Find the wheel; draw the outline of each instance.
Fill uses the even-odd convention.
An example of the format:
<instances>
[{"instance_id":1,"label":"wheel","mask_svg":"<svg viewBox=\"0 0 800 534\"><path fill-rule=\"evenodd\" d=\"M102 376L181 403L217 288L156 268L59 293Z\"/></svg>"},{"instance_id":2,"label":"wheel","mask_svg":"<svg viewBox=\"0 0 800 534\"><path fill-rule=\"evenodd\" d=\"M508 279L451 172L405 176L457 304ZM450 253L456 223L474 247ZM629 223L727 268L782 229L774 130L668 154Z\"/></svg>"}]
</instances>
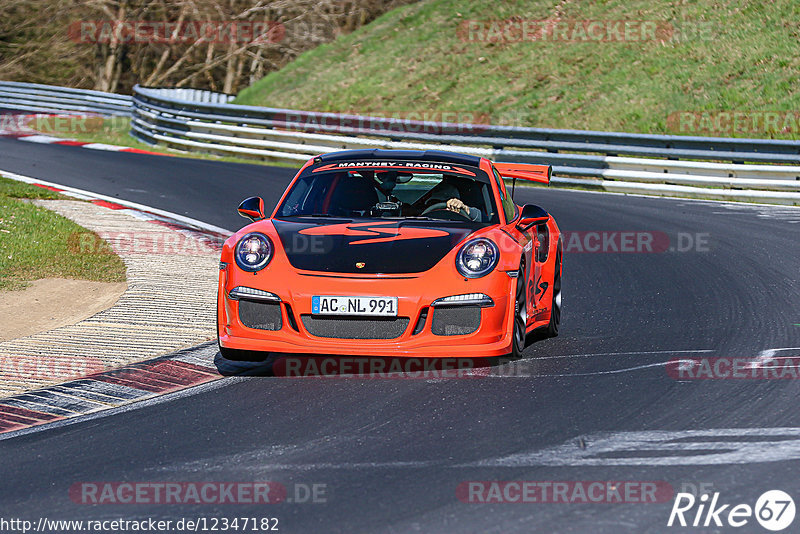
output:
<instances>
[{"instance_id":1,"label":"wheel","mask_svg":"<svg viewBox=\"0 0 800 534\"><path fill-rule=\"evenodd\" d=\"M519 271L516 280L515 302L512 350L508 356L512 359L516 359L520 358L526 345L527 314L526 287L526 276L524 258L521 262Z\"/></svg>"},{"instance_id":2,"label":"wheel","mask_svg":"<svg viewBox=\"0 0 800 534\"><path fill-rule=\"evenodd\" d=\"M561 252L560 247L557 253L555 263L555 272L553 286L553 294L550 321L545 334L549 337L554 337L558 335L561 315L561 277L562 271Z\"/></svg>"}]
</instances>

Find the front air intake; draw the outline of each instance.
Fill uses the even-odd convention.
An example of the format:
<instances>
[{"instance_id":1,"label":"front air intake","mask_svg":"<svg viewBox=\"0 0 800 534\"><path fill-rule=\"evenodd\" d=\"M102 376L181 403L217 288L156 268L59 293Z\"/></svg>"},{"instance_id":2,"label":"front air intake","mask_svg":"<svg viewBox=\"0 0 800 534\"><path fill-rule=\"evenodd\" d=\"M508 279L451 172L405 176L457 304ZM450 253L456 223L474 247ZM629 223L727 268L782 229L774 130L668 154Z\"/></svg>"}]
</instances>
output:
<instances>
[{"instance_id":1,"label":"front air intake","mask_svg":"<svg viewBox=\"0 0 800 534\"><path fill-rule=\"evenodd\" d=\"M302 324L310 334L317 337L341 339L394 339L400 337L406 330L410 321L409 317L386 318L355 318L331 317L308 315L301 315Z\"/></svg>"},{"instance_id":2,"label":"front air intake","mask_svg":"<svg viewBox=\"0 0 800 534\"><path fill-rule=\"evenodd\" d=\"M481 306L459 306L457 307L434 307L431 330L434 335L445 336L466 335L477 331L480 326L481 316Z\"/></svg>"},{"instance_id":3,"label":"front air intake","mask_svg":"<svg viewBox=\"0 0 800 534\"><path fill-rule=\"evenodd\" d=\"M259 302L247 300L240 300L238 305L239 311L239 318L243 325L249 328L274 331L282 329L282 323L281 306L279 303L265 302Z\"/></svg>"}]
</instances>

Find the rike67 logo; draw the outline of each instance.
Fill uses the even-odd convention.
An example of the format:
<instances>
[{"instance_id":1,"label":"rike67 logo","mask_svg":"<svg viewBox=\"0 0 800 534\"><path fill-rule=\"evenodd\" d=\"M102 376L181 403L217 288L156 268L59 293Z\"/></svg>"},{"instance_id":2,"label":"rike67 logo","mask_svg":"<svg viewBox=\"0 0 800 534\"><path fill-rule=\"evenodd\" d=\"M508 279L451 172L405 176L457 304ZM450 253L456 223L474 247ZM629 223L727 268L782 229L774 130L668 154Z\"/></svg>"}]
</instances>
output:
<instances>
[{"instance_id":1,"label":"rike67 logo","mask_svg":"<svg viewBox=\"0 0 800 534\"><path fill-rule=\"evenodd\" d=\"M796 513L795 504L791 496L780 490L771 490L762 494L756 501L754 507L744 503L733 505L719 502L720 492L714 492L709 503L709 495L705 494L697 498L690 493L677 493L667 524L669 526L714 527L721 527L726 526L736 528L742 527L750 523L753 518L764 528L771 531L782 531L792 524Z\"/></svg>"}]
</instances>

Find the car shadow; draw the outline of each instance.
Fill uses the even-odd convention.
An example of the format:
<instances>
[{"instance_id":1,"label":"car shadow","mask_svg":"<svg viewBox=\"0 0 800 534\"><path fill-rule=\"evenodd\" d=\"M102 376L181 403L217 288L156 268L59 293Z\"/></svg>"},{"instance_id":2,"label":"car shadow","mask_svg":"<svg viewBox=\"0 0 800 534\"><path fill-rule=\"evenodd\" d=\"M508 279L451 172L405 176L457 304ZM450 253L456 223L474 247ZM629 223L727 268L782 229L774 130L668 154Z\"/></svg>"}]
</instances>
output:
<instances>
[{"instance_id":1,"label":"car shadow","mask_svg":"<svg viewBox=\"0 0 800 534\"><path fill-rule=\"evenodd\" d=\"M433 379L458 378L473 376L485 376L498 367L510 361L507 357L491 357L469 358L460 357L442 358L386 357L271 353L262 361L237 361L225 359L218 351L213 362L222 376L248 376L294 378L336 377L351 378L400 378Z\"/></svg>"}]
</instances>

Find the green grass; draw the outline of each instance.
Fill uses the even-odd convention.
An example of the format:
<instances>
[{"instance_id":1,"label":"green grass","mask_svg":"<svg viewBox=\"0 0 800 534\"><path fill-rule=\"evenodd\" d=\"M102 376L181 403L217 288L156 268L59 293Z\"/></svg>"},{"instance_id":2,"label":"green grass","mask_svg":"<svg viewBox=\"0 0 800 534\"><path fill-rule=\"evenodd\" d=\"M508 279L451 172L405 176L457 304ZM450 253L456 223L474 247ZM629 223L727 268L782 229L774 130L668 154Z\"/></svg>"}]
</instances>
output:
<instances>
[{"instance_id":1,"label":"green grass","mask_svg":"<svg viewBox=\"0 0 800 534\"><path fill-rule=\"evenodd\" d=\"M29 281L51 277L113 282L125 281L125 266L121 259L107 249L98 249L97 253L77 253L76 244L88 233L95 244L100 241L99 237L62 216L25 200L32 199L59 199L65 197L49 190L0 177L0 290L24 289Z\"/></svg>"},{"instance_id":2,"label":"green grass","mask_svg":"<svg viewBox=\"0 0 800 534\"><path fill-rule=\"evenodd\" d=\"M74 124L65 129L61 130L54 127L48 128L49 124L45 122L37 131L47 135L52 135L58 137L66 137L84 142L101 143L122 146L151 151L158 151L158 149L129 135L130 129L130 118L117 116L104 119L93 117L83 123L83 128L78 124Z\"/></svg>"},{"instance_id":3,"label":"green grass","mask_svg":"<svg viewBox=\"0 0 800 534\"><path fill-rule=\"evenodd\" d=\"M683 111L800 111L800 54L796 53L800 36L800 3L792 0L757 3L745 0L653 2L649 0L505 1L478 3L467 0L424 0L389 12L365 27L305 53L281 70L273 72L240 93L235 103L307 110L370 113L382 116L407 112L468 112L487 115L492 123L525 126L658 133L712 134L704 131L682 131L667 121L670 114ZM697 35L682 39L638 42L468 42L459 37L459 27L466 20L553 19L559 16L563 20L605 20L660 21L670 25L697 28ZM799 137L797 129L791 132L760 131L739 133L741 137Z\"/></svg>"}]
</instances>

